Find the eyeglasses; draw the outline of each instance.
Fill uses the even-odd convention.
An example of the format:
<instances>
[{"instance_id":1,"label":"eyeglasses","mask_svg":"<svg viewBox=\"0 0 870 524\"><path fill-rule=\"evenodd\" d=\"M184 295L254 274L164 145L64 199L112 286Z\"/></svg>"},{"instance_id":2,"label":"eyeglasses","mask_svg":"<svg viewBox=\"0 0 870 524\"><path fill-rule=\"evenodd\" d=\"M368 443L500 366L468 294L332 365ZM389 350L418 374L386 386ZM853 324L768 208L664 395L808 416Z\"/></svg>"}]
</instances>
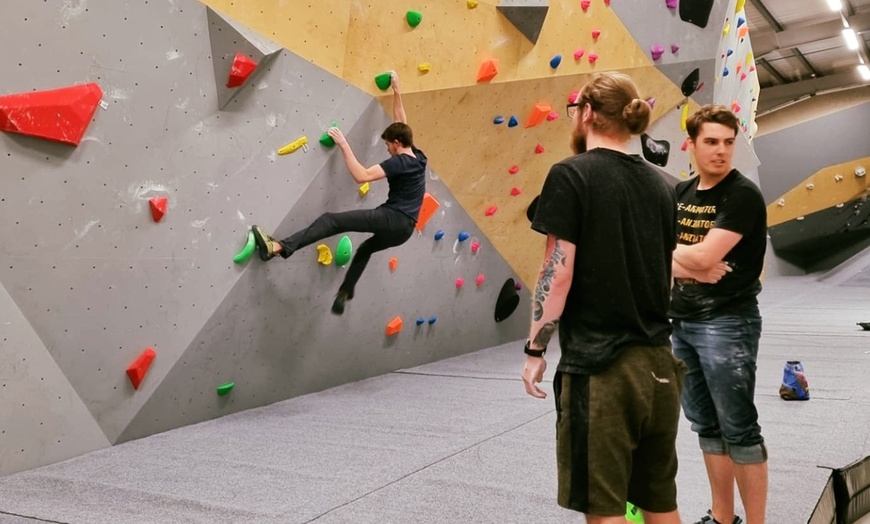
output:
<instances>
[{"instance_id":1,"label":"eyeglasses","mask_svg":"<svg viewBox=\"0 0 870 524\"><path fill-rule=\"evenodd\" d=\"M566 109L566 111L568 118L573 119L574 117L577 113L582 104L578 102L579 103L573 103L567 104Z\"/></svg>"}]
</instances>

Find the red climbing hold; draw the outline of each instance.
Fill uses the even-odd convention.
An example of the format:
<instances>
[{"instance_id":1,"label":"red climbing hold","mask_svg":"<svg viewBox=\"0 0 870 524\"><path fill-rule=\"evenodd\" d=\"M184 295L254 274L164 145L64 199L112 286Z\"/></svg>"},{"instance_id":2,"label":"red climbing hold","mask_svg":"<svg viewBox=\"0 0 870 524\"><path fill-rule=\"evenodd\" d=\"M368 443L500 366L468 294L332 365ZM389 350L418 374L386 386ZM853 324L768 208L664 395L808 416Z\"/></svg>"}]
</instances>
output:
<instances>
[{"instance_id":1,"label":"red climbing hold","mask_svg":"<svg viewBox=\"0 0 870 524\"><path fill-rule=\"evenodd\" d=\"M588 55L588 59L589 63L594 64L597 60L600 57L595 53L591 53Z\"/></svg>"},{"instance_id":2,"label":"red climbing hold","mask_svg":"<svg viewBox=\"0 0 870 524\"><path fill-rule=\"evenodd\" d=\"M167 197L156 197L149 199L149 201L152 217L155 222L160 222L166 212L167 208Z\"/></svg>"},{"instance_id":3,"label":"red climbing hold","mask_svg":"<svg viewBox=\"0 0 870 524\"><path fill-rule=\"evenodd\" d=\"M398 258L392 257L389 260L389 268L391 272L395 272L397 267L398 262Z\"/></svg>"},{"instance_id":4,"label":"red climbing hold","mask_svg":"<svg viewBox=\"0 0 870 524\"><path fill-rule=\"evenodd\" d=\"M491 216L494 215L497 211L498 207L496 206L492 206L488 208L487 208L485 212L486 217L487 216Z\"/></svg>"},{"instance_id":5,"label":"red climbing hold","mask_svg":"<svg viewBox=\"0 0 870 524\"><path fill-rule=\"evenodd\" d=\"M519 170L520 169L518 165L513 165L508 169L510 175L516 174Z\"/></svg>"},{"instance_id":6,"label":"red climbing hold","mask_svg":"<svg viewBox=\"0 0 870 524\"><path fill-rule=\"evenodd\" d=\"M13 94L0 97L0 130L27 135L73 145L79 144L90 122L103 95L102 91L97 84L91 83L51 90Z\"/></svg>"},{"instance_id":7,"label":"red climbing hold","mask_svg":"<svg viewBox=\"0 0 870 524\"><path fill-rule=\"evenodd\" d=\"M127 368L126 372L135 390L137 390L144 378L152 362L156 355L156 352L150 347L145 349L141 355Z\"/></svg>"},{"instance_id":8,"label":"red climbing hold","mask_svg":"<svg viewBox=\"0 0 870 524\"><path fill-rule=\"evenodd\" d=\"M257 66L257 63L250 58L240 53L236 53L233 62L226 87L231 88L241 86L254 70Z\"/></svg>"},{"instance_id":9,"label":"red climbing hold","mask_svg":"<svg viewBox=\"0 0 870 524\"><path fill-rule=\"evenodd\" d=\"M544 152L544 149L542 145L541 144L537 144L535 148L535 154L540 154Z\"/></svg>"},{"instance_id":10,"label":"red climbing hold","mask_svg":"<svg viewBox=\"0 0 870 524\"><path fill-rule=\"evenodd\" d=\"M455 287L458 289L462 288L464 284L464 279L460 277L461 278L457 278L455 282Z\"/></svg>"},{"instance_id":11,"label":"red climbing hold","mask_svg":"<svg viewBox=\"0 0 870 524\"><path fill-rule=\"evenodd\" d=\"M599 29L593 29L591 33L593 38L594 39L598 39L601 33L601 30Z\"/></svg>"},{"instance_id":12,"label":"red climbing hold","mask_svg":"<svg viewBox=\"0 0 870 524\"><path fill-rule=\"evenodd\" d=\"M476 253L478 252L480 248L480 244L479 241L475 241L477 240L473 241L471 245L471 249L472 253Z\"/></svg>"},{"instance_id":13,"label":"red climbing hold","mask_svg":"<svg viewBox=\"0 0 870 524\"><path fill-rule=\"evenodd\" d=\"M681 151L687 151L689 143L689 139L687 138L686 138L683 143L681 147Z\"/></svg>"},{"instance_id":14,"label":"red climbing hold","mask_svg":"<svg viewBox=\"0 0 870 524\"><path fill-rule=\"evenodd\" d=\"M521 190L519 188L515 187L511 190L510 194L513 196L517 196L521 194Z\"/></svg>"},{"instance_id":15,"label":"red climbing hold","mask_svg":"<svg viewBox=\"0 0 870 524\"><path fill-rule=\"evenodd\" d=\"M479 274L477 277L475 282L478 287L482 285L484 283L485 279L485 275L483 274Z\"/></svg>"},{"instance_id":16,"label":"red climbing hold","mask_svg":"<svg viewBox=\"0 0 870 524\"><path fill-rule=\"evenodd\" d=\"M587 11L591 4L591 1L589 0L581 0L581 2L580 4L583 11Z\"/></svg>"}]
</instances>

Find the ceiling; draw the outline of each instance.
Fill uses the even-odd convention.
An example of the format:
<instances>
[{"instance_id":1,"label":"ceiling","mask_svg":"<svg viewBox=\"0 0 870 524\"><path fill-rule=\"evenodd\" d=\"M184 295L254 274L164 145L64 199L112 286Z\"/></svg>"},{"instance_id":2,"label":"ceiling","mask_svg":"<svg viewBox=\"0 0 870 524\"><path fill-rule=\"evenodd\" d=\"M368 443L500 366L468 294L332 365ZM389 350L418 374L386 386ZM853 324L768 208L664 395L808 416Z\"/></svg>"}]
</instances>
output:
<instances>
[{"instance_id":1,"label":"ceiling","mask_svg":"<svg viewBox=\"0 0 870 524\"><path fill-rule=\"evenodd\" d=\"M746 0L745 13L751 32L752 45L761 89L758 102L758 116L810 96L848 89L870 89L870 82L863 80L857 69L861 59L870 67L870 0L841 0L842 8L839 12L831 10L827 0ZM846 23L858 34L859 50L849 50L842 33Z\"/></svg>"}]
</instances>

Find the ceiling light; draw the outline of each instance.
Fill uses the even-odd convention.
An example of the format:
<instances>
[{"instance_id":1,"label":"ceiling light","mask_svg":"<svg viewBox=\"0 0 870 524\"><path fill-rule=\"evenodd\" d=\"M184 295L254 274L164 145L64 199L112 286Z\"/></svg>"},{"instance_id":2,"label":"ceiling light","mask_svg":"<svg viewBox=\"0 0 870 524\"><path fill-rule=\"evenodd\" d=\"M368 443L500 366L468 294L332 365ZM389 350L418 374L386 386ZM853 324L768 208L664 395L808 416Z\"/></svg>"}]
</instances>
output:
<instances>
[{"instance_id":1,"label":"ceiling light","mask_svg":"<svg viewBox=\"0 0 870 524\"><path fill-rule=\"evenodd\" d=\"M829 7L832 11L840 11L842 8L842 4L841 0L827 0Z\"/></svg>"},{"instance_id":2,"label":"ceiling light","mask_svg":"<svg viewBox=\"0 0 870 524\"><path fill-rule=\"evenodd\" d=\"M853 50L857 50L859 47L857 36L853 28L847 28L842 31L843 38L846 42L848 49Z\"/></svg>"},{"instance_id":3,"label":"ceiling light","mask_svg":"<svg viewBox=\"0 0 870 524\"><path fill-rule=\"evenodd\" d=\"M864 81L870 81L870 67L867 67L869 66L865 64L861 64L857 66L857 68L862 77Z\"/></svg>"}]
</instances>

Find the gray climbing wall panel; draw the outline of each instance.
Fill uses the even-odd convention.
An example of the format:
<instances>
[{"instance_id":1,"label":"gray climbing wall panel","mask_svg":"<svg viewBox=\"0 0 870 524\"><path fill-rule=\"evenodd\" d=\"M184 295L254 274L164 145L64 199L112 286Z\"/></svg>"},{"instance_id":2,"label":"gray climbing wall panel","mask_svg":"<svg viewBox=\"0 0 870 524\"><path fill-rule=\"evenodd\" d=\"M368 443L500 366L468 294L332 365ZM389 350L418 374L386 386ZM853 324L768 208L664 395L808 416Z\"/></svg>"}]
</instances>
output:
<instances>
[{"instance_id":1,"label":"gray climbing wall panel","mask_svg":"<svg viewBox=\"0 0 870 524\"><path fill-rule=\"evenodd\" d=\"M0 318L4 319L0 343L0 397L3 407L0 411L0 475L6 474L52 463L79 454L109 446L109 442L75 391L4 288L0 285Z\"/></svg>"},{"instance_id":2,"label":"gray climbing wall panel","mask_svg":"<svg viewBox=\"0 0 870 524\"><path fill-rule=\"evenodd\" d=\"M537 42L539 36L549 9L549 0L501 0L498 5L497 9L533 44Z\"/></svg>"},{"instance_id":3,"label":"gray climbing wall panel","mask_svg":"<svg viewBox=\"0 0 870 524\"><path fill-rule=\"evenodd\" d=\"M173 412L172 424L181 425L392 369L521 338L527 326L526 302L510 321L497 325L491 319L500 281L512 276L503 260L485 245L478 257L443 258L443 245L428 253L416 237L402 248L398 273L384 278L385 259L376 256L344 318L334 320L327 311L341 271L309 264L294 273L291 265L264 269L256 259L240 266L231 262L252 223L289 229L334 204L340 208L376 204L385 199L385 189L377 187L361 202L337 151L323 149L316 141L332 120L351 133L365 162L381 161L386 153L378 137L387 118L369 96L285 50L237 92L224 111L219 111L206 7L193 0L163 2L114 2L95 8L84 1L4 4L4 16L22 21L8 26L0 41L18 51L0 55L0 69L12 72L0 81L0 93L15 93L97 81L106 96L80 146L74 148L17 135L0 134L0 209L5 220L0 221L0 280L35 334L26 339L51 356L111 444L135 421L128 434L138 436L170 427L136 414ZM132 388L123 370L149 345L158 353L138 392ZM294 350L309 356L305 387L277 384L303 371L283 351L290 332ZM224 378L240 383L221 411L193 396L211 397ZM390 316L402 314L406 328L385 350L383 328ZM160 224L151 221L148 198L166 196L170 207ZM278 157L275 150L305 134L312 149ZM443 205L443 225L462 226L463 211ZM413 320L419 314L440 316L436 325L416 331ZM430 189L449 205L451 195L434 180ZM471 284L455 297L454 277L463 275ZM36 431L29 437L47 446L55 434ZM481 290L472 285L478 271L490 279ZM347 366L361 352L370 351L365 365ZM323 347L331 347L324 362L309 362ZM202 389L171 389L193 379ZM71 446L64 451L71 457L88 446ZM267 357L249 369L248 361Z\"/></svg>"}]
</instances>

